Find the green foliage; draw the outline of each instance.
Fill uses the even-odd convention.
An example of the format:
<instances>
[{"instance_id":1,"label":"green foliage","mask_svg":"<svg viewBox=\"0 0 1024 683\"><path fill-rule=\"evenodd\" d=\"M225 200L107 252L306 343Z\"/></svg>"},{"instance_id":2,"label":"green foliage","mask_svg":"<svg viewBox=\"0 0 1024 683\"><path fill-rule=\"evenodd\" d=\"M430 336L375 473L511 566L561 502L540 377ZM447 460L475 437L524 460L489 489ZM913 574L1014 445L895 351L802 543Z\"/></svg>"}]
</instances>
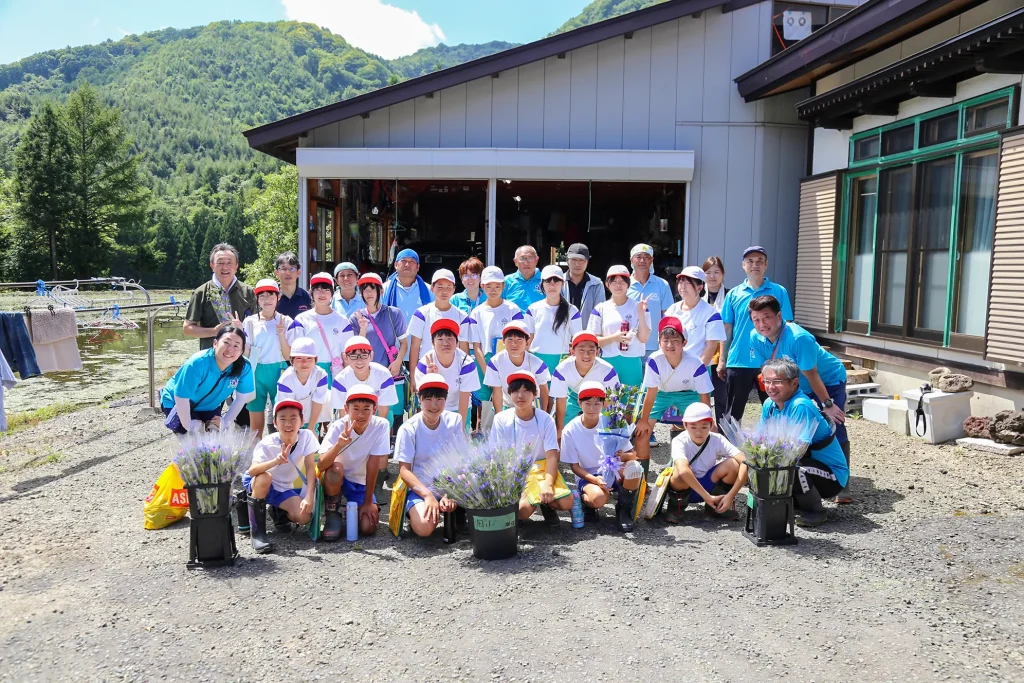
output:
<instances>
[{"instance_id":1,"label":"green foliage","mask_svg":"<svg viewBox=\"0 0 1024 683\"><path fill-rule=\"evenodd\" d=\"M576 29L583 26L639 10L652 5L657 4L666 0L595 0L589 4L575 17L569 20L555 31L556 34Z\"/></svg>"},{"instance_id":2,"label":"green foliage","mask_svg":"<svg viewBox=\"0 0 1024 683\"><path fill-rule=\"evenodd\" d=\"M242 267L246 281L254 282L262 277L272 277L275 256L286 251L296 252L298 248L298 177L296 168L289 166L265 177L265 189L253 193L249 214L249 224L245 226L245 233L256 241L257 257Z\"/></svg>"}]
</instances>

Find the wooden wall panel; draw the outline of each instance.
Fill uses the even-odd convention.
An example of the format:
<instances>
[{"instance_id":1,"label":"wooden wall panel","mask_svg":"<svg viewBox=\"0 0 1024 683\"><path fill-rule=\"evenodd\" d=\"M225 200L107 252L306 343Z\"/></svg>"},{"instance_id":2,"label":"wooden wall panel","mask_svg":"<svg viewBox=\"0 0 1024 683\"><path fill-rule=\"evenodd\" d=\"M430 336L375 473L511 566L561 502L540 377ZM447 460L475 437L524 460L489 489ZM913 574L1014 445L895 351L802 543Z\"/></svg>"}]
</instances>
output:
<instances>
[{"instance_id":1,"label":"wooden wall panel","mask_svg":"<svg viewBox=\"0 0 1024 683\"><path fill-rule=\"evenodd\" d=\"M986 358L1024 367L1024 310L1021 306L1020 272L1024 264L1024 130L1004 136L1000 154L999 183L997 201L986 341Z\"/></svg>"},{"instance_id":2,"label":"wooden wall panel","mask_svg":"<svg viewBox=\"0 0 1024 683\"><path fill-rule=\"evenodd\" d=\"M832 273L834 255L838 181L835 173L826 176L808 179L801 182L797 243L796 282L793 303L796 322L810 330L821 332L829 331Z\"/></svg>"}]
</instances>

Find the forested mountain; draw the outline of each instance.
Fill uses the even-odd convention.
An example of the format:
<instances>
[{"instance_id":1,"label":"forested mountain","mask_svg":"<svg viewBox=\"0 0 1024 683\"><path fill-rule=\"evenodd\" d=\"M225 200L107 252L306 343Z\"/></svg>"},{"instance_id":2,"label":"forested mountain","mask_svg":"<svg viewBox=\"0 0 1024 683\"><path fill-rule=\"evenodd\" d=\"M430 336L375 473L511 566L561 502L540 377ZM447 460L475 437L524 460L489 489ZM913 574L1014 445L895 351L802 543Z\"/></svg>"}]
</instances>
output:
<instances>
[{"instance_id":1,"label":"forested mountain","mask_svg":"<svg viewBox=\"0 0 1024 683\"><path fill-rule=\"evenodd\" d=\"M595 0L588 5L575 17L571 19L558 28L554 33L560 33L572 30L577 28L641 9L664 1L666 0Z\"/></svg>"}]
</instances>

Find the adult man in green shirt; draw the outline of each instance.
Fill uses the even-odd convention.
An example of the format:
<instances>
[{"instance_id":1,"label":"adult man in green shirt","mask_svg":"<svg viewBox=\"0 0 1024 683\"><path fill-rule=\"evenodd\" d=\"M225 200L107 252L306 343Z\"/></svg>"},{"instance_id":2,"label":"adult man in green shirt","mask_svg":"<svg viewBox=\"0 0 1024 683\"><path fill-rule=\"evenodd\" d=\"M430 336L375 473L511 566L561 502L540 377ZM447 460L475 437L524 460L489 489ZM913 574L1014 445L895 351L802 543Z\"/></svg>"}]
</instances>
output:
<instances>
[{"instance_id":1,"label":"adult man in green shirt","mask_svg":"<svg viewBox=\"0 0 1024 683\"><path fill-rule=\"evenodd\" d=\"M232 324L240 327L244 319L258 310L254 290L236 277L239 264L239 251L228 243L219 243L213 249L210 256L210 266L213 273L213 278L193 291L186 311L183 332L185 336L199 338L201 350L212 348L213 338L221 328Z\"/></svg>"}]
</instances>

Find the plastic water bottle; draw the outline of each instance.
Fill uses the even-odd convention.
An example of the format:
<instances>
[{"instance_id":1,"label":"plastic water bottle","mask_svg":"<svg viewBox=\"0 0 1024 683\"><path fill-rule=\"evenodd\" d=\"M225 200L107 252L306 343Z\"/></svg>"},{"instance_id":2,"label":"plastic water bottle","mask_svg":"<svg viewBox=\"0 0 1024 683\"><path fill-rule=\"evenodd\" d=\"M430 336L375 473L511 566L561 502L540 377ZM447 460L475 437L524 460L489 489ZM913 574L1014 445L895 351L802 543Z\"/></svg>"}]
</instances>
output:
<instances>
[{"instance_id":1,"label":"plastic water bottle","mask_svg":"<svg viewBox=\"0 0 1024 683\"><path fill-rule=\"evenodd\" d=\"M620 332L630 332L630 324L627 320L623 320L620 326ZM629 342L619 342L619 350L624 352L629 350Z\"/></svg>"},{"instance_id":2,"label":"plastic water bottle","mask_svg":"<svg viewBox=\"0 0 1024 683\"><path fill-rule=\"evenodd\" d=\"M584 516L581 497L577 488L573 487L572 492L573 498L573 502L571 510L571 524L573 528L584 528Z\"/></svg>"},{"instance_id":3,"label":"plastic water bottle","mask_svg":"<svg viewBox=\"0 0 1024 683\"><path fill-rule=\"evenodd\" d=\"M354 501L348 501L346 508L346 540L352 542L357 541L358 537L358 504Z\"/></svg>"}]
</instances>

